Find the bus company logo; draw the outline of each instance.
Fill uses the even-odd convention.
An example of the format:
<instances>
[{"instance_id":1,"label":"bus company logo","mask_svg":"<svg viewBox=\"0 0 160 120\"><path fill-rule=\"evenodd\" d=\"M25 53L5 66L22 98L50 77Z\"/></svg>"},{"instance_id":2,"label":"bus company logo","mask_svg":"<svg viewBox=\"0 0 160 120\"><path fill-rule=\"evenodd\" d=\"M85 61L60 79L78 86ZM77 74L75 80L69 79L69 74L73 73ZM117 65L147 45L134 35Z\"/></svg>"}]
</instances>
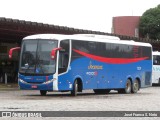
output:
<instances>
[{"instance_id":1,"label":"bus company logo","mask_svg":"<svg viewBox=\"0 0 160 120\"><path fill-rule=\"evenodd\" d=\"M86 72L86 75L97 76L98 74L98 72L96 71L94 72Z\"/></svg>"},{"instance_id":2,"label":"bus company logo","mask_svg":"<svg viewBox=\"0 0 160 120\"><path fill-rule=\"evenodd\" d=\"M23 79L29 80L33 80L35 78L31 77L26 77Z\"/></svg>"},{"instance_id":3,"label":"bus company logo","mask_svg":"<svg viewBox=\"0 0 160 120\"><path fill-rule=\"evenodd\" d=\"M156 66L153 66L153 71L158 72L160 72L160 67Z\"/></svg>"},{"instance_id":4,"label":"bus company logo","mask_svg":"<svg viewBox=\"0 0 160 120\"><path fill-rule=\"evenodd\" d=\"M2 117L12 117L11 114L11 112L2 112Z\"/></svg>"},{"instance_id":5,"label":"bus company logo","mask_svg":"<svg viewBox=\"0 0 160 120\"><path fill-rule=\"evenodd\" d=\"M42 114L39 112L12 112L6 111L8 112L2 112L2 117L6 117L4 118L8 117L6 118L11 117L16 117L14 118L18 117L17 118L21 117L19 118L26 117L37 117L35 118L40 117L42 117Z\"/></svg>"},{"instance_id":6,"label":"bus company logo","mask_svg":"<svg viewBox=\"0 0 160 120\"><path fill-rule=\"evenodd\" d=\"M101 69L99 70L103 69L103 66L101 65L92 65L92 64L91 60L88 67L88 69Z\"/></svg>"}]
</instances>

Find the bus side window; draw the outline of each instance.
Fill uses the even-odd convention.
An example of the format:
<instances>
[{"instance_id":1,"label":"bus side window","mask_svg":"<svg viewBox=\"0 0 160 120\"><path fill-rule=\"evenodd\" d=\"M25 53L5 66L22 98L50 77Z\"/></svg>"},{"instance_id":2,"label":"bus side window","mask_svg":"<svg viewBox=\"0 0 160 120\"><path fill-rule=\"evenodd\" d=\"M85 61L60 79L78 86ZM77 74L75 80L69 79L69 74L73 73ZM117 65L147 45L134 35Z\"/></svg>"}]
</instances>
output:
<instances>
[{"instance_id":1,"label":"bus side window","mask_svg":"<svg viewBox=\"0 0 160 120\"><path fill-rule=\"evenodd\" d=\"M158 57L154 55L153 56L153 65L158 65L158 58L157 60Z\"/></svg>"},{"instance_id":2,"label":"bus side window","mask_svg":"<svg viewBox=\"0 0 160 120\"><path fill-rule=\"evenodd\" d=\"M62 49L59 53L59 59L58 72L59 74L67 71L68 64L69 60L69 46L70 48L69 44L69 40L64 40L60 42L60 47L62 47Z\"/></svg>"}]
</instances>

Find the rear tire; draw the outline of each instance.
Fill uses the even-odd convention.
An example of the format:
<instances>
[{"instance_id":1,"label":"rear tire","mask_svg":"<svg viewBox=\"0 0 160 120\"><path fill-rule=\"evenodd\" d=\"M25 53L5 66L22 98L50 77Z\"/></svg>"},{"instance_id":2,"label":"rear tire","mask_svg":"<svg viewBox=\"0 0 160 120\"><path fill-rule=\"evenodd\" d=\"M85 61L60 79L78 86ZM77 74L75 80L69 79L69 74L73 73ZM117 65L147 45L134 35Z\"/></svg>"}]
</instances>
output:
<instances>
[{"instance_id":1,"label":"rear tire","mask_svg":"<svg viewBox=\"0 0 160 120\"><path fill-rule=\"evenodd\" d=\"M136 79L132 85L131 93L132 92L133 93L137 93L139 89L139 83L137 79Z\"/></svg>"},{"instance_id":2,"label":"rear tire","mask_svg":"<svg viewBox=\"0 0 160 120\"><path fill-rule=\"evenodd\" d=\"M48 92L44 90L40 90L41 97L42 96L46 96L47 93Z\"/></svg>"},{"instance_id":3,"label":"rear tire","mask_svg":"<svg viewBox=\"0 0 160 120\"><path fill-rule=\"evenodd\" d=\"M73 90L71 92L72 97L73 96L77 96L78 88L77 80L76 79L73 85Z\"/></svg>"},{"instance_id":4,"label":"rear tire","mask_svg":"<svg viewBox=\"0 0 160 120\"><path fill-rule=\"evenodd\" d=\"M124 93L129 94L131 93L131 81L128 79L126 83L125 90L124 88Z\"/></svg>"},{"instance_id":5,"label":"rear tire","mask_svg":"<svg viewBox=\"0 0 160 120\"><path fill-rule=\"evenodd\" d=\"M119 88L118 93L123 94L130 94L131 92L131 87L132 89L131 82L129 79L127 81L124 89L120 89Z\"/></svg>"}]
</instances>

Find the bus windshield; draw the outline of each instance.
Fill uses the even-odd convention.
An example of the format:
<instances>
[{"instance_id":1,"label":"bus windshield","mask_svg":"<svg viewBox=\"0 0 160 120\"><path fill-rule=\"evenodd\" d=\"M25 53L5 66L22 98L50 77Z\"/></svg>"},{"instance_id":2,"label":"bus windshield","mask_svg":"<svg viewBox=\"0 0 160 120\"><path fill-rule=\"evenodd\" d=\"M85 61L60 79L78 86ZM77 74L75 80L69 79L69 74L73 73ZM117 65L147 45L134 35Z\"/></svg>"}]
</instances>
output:
<instances>
[{"instance_id":1,"label":"bus windshield","mask_svg":"<svg viewBox=\"0 0 160 120\"><path fill-rule=\"evenodd\" d=\"M160 55L153 55L153 65L160 65Z\"/></svg>"},{"instance_id":2,"label":"bus windshield","mask_svg":"<svg viewBox=\"0 0 160 120\"><path fill-rule=\"evenodd\" d=\"M28 74L41 75L39 74L46 75L55 73L56 68L55 67L56 63L56 59L54 60L52 60L50 54L52 49L57 47L58 45L58 41L56 40L45 40L41 39L39 40L35 39L37 40L24 40L22 44L21 50L20 61L19 72L22 74Z\"/></svg>"}]
</instances>

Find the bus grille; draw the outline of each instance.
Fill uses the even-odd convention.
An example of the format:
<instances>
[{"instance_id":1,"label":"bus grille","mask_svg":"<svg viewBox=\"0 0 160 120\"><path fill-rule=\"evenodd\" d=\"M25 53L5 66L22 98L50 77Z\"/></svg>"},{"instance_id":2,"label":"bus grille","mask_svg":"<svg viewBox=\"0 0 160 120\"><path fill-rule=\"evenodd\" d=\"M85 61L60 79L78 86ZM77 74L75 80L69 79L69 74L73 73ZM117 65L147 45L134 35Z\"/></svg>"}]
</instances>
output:
<instances>
[{"instance_id":1,"label":"bus grille","mask_svg":"<svg viewBox=\"0 0 160 120\"><path fill-rule=\"evenodd\" d=\"M44 82L28 82L26 83L33 84L42 84Z\"/></svg>"}]
</instances>

